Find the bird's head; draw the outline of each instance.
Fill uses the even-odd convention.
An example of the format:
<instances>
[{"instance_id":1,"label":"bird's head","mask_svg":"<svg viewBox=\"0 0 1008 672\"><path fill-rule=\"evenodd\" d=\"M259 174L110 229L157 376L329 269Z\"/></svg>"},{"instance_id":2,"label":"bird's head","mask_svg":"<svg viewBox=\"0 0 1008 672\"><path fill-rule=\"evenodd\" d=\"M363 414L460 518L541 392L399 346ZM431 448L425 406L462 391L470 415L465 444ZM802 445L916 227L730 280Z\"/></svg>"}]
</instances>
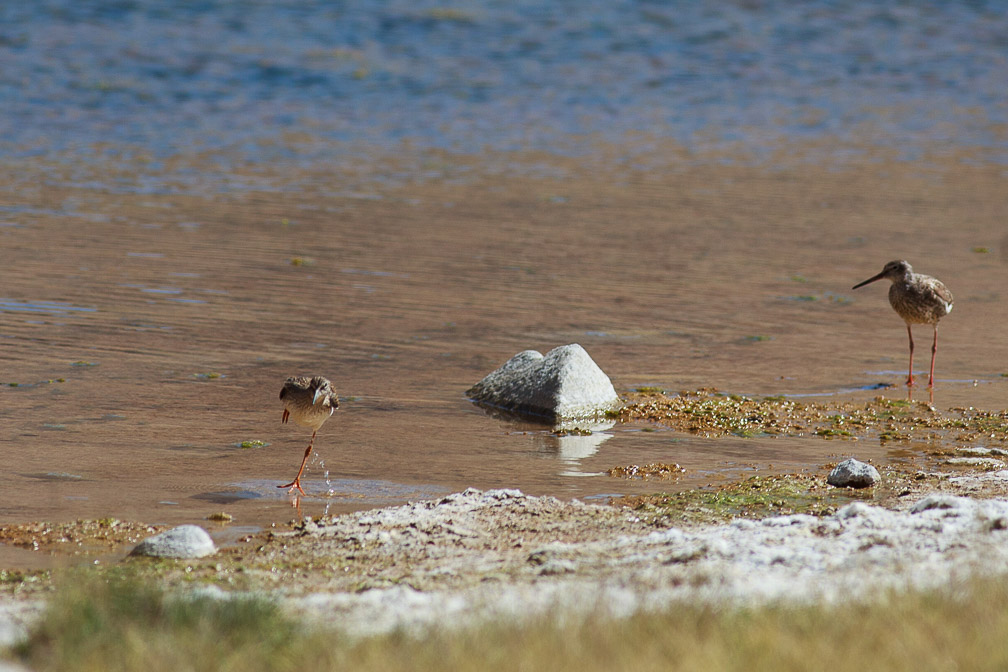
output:
<instances>
[{"instance_id":1,"label":"bird's head","mask_svg":"<svg viewBox=\"0 0 1008 672\"><path fill-rule=\"evenodd\" d=\"M912 267L906 260L894 260L887 263L881 272L874 276L852 287L852 290L884 278L895 281L907 276L912 272Z\"/></svg>"},{"instance_id":2,"label":"bird's head","mask_svg":"<svg viewBox=\"0 0 1008 672\"><path fill-rule=\"evenodd\" d=\"M327 399L332 396L332 390L330 381L328 379L321 377L314 377L311 382L311 386L314 391L312 405L316 404L321 400Z\"/></svg>"}]
</instances>

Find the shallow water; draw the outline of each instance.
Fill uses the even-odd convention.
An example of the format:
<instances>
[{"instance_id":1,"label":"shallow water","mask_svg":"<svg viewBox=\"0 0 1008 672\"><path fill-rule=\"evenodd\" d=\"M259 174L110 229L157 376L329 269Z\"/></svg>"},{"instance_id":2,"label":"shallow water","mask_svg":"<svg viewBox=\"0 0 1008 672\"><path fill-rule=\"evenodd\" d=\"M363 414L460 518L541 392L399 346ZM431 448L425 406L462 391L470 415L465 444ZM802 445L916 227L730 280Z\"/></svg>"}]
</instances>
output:
<instances>
[{"instance_id":1,"label":"shallow water","mask_svg":"<svg viewBox=\"0 0 1008 672\"><path fill-rule=\"evenodd\" d=\"M417 3L325 8L308 3L251 5L247 13L227 3L98 3L93 10L54 1L4 6L0 49L8 59L0 89L9 110L0 123L0 221L0 410L7 467L0 475L0 522L113 516L153 523L197 522L222 509L235 517L232 529L427 497L468 487L517 487L529 493L588 498L714 483L743 474L815 469L842 456L913 462L927 446L822 440L818 437L706 439L638 425L603 427L587 437L555 437L549 427L500 418L469 403L463 391L518 351L580 342L624 394L640 386L850 399L905 395L906 335L880 284L849 290L899 256L944 280L956 295L955 311L941 323L934 405L1003 409L1007 380L1006 287L1004 17L977 4L878 10L859 3L689 5L676 14L661 6L602 2L595 12L544 12L538 4L488 3L461 12ZM310 434L280 421L279 389L287 375L326 374L336 383L342 407L320 432L300 506L274 485L291 480ZM604 475L610 467L655 462L681 463L687 474L672 482L633 482ZM916 328L918 372L927 365L931 334ZM842 18L846 31L823 30Z\"/></svg>"},{"instance_id":2,"label":"shallow water","mask_svg":"<svg viewBox=\"0 0 1008 672\"><path fill-rule=\"evenodd\" d=\"M1001 167L936 161L923 176L918 165L899 162L827 170L720 166L681 171L601 174L567 159L556 159L562 180L494 176L494 154L483 158L490 178L474 173L467 184L433 181L374 190L369 200L300 188L219 199L121 194L52 185L19 191L19 198L74 203L76 211L106 214L83 226L73 217L40 214L1 231L8 295L2 304L3 419L10 467L1 476L4 521L116 516L159 524L198 520L224 510L242 527L423 498L469 487L516 487L530 493L587 498L713 483L749 474L814 469L851 453L880 462L912 460L928 447L826 440L816 437L706 439L638 425L600 427L590 436L555 437L549 427L497 417L466 400L464 390L519 350L580 342L624 393L644 385L686 390L713 386L730 393L868 399L880 394L901 397L906 333L878 284L853 292L848 288L903 253L948 282L957 307L942 323L935 405L1003 408L1008 337L1001 291L1006 270L1000 214ZM335 381L342 407L319 433L300 508L276 485L291 480L310 434L280 421L279 387L294 373L323 373ZM615 465L677 462L688 471L675 482L631 481L604 474ZM320 184L319 173L295 172L274 177L278 186ZM918 371L927 361L927 329L918 328ZM970 229L946 225L969 217ZM240 448L255 439L269 446Z\"/></svg>"}]
</instances>

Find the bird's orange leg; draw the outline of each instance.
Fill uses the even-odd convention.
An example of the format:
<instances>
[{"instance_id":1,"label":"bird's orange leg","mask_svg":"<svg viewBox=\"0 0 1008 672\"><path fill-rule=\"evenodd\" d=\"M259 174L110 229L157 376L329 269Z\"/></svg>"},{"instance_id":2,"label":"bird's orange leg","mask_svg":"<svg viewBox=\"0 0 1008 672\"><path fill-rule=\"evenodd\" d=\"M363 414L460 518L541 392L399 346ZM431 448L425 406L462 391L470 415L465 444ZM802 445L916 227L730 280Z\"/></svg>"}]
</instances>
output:
<instances>
[{"instance_id":1,"label":"bird's orange leg","mask_svg":"<svg viewBox=\"0 0 1008 672\"><path fill-rule=\"evenodd\" d=\"M914 343L912 336L912 331L909 323L907 325L907 329L909 340L910 355L908 377L906 383L907 386L911 386L915 383L913 375L913 365Z\"/></svg>"},{"instance_id":2,"label":"bird's orange leg","mask_svg":"<svg viewBox=\"0 0 1008 672\"><path fill-rule=\"evenodd\" d=\"M290 412L286 407L283 412L282 419L282 423L287 423L288 420L290 415Z\"/></svg>"},{"instance_id":3,"label":"bird's orange leg","mask_svg":"<svg viewBox=\"0 0 1008 672\"><path fill-rule=\"evenodd\" d=\"M929 375L929 382L928 387L933 389L934 381L933 377L934 373L934 366L937 348L937 323L935 323L934 328L934 339L932 349L932 354L930 370Z\"/></svg>"},{"instance_id":4,"label":"bird's orange leg","mask_svg":"<svg viewBox=\"0 0 1008 672\"><path fill-rule=\"evenodd\" d=\"M304 454L304 457L297 475L293 481L289 483L276 486L278 488L289 488L289 493L296 489L303 495L306 495L300 484L300 477L305 467L307 460L311 454L313 447L313 443L315 436L315 432L313 432L312 438Z\"/></svg>"}]
</instances>

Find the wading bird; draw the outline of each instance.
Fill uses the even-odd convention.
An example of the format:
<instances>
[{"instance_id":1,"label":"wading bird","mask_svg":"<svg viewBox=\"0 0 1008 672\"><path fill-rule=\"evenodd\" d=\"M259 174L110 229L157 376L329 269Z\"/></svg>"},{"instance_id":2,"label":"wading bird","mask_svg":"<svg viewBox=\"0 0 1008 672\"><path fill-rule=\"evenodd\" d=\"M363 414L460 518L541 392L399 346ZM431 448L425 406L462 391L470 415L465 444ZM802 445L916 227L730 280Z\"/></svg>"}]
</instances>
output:
<instances>
[{"instance_id":1,"label":"wading bird","mask_svg":"<svg viewBox=\"0 0 1008 672\"><path fill-rule=\"evenodd\" d=\"M321 376L308 377L307 376L289 377L281 389L279 397L284 403L282 422L287 423L288 419L292 419L298 424L313 428L313 433L296 478L290 483L277 486L279 488L289 488L289 493L296 489L305 495L300 483L300 477L311 454L316 433L339 406L337 395L333 391L329 380Z\"/></svg>"},{"instance_id":2,"label":"wading bird","mask_svg":"<svg viewBox=\"0 0 1008 672\"><path fill-rule=\"evenodd\" d=\"M906 323L909 340L910 352L909 372L906 384L911 387L914 383L913 370L914 343L911 328L911 324L932 324L934 329L934 336L928 386L933 389L934 379L934 365L937 346L937 331L938 321L950 312L953 306L953 295L942 282L933 277L913 272L911 265L903 260L895 260L886 264L880 273L856 285L851 289L856 289L872 282L885 278L890 280L889 300L893 308Z\"/></svg>"}]
</instances>

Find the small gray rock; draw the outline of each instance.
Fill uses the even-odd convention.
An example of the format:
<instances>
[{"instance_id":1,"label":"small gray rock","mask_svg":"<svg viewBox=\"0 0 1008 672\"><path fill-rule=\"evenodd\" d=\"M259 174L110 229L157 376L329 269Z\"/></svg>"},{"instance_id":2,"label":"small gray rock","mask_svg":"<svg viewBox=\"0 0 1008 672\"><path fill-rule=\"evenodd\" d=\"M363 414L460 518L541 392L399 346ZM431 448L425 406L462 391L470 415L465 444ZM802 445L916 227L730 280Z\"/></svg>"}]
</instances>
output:
<instances>
[{"instance_id":1,"label":"small gray rock","mask_svg":"<svg viewBox=\"0 0 1008 672\"><path fill-rule=\"evenodd\" d=\"M557 576L576 572L576 565L572 560L555 558L548 560L539 566L537 574L541 576Z\"/></svg>"},{"instance_id":2,"label":"small gray rock","mask_svg":"<svg viewBox=\"0 0 1008 672\"><path fill-rule=\"evenodd\" d=\"M918 513L929 510L942 509L962 509L967 507L970 500L950 495L938 494L932 494L915 503L911 509L911 513Z\"/></svg>"},{"instance_id":3,"label":"small gray rock","mask_svg":"<svg viewBox=\"0 0 1008 672\"><path fill-rule=\"evenodd\" d=\"M862 502L853 502L838 510L836 514L838 519L870 518L876 511L876 507L872 507Z\"/></svg>"},{"instance_id":4,"label":"small gray rock","mask_svg":"<svg viewBox=\"0 0 1008 672\"><path fill-rule=\"evenodd\" d=\"M837 465L830 473L827 479L828 484L839 487L863 488L872 486L881 480L881 476L875 467L852 458L848 458Z\"/></svg>"},{"instance_id":5,"label":"small gray rock","mask_svg":"<svg viewBox=\"0 0 1008 672\"><path fill-rule=\"evenodd\" d=\"M602 371L579 343L556 347L544 356L537 351L529 350L519 353L467 391L467 395L475 401L516 413L541 416L556 420L598 417L619 404L619 399L608 376Z\"/></svg>"},{"instance_id":6,"label":"small gray rock","mask_svg":"<svg viewBox=\"0 0 1008 672\"><path fill-rule=\"evenodd\" d=\"M952 457L945 460L946 464L954 466L967 466L982 467L992 469L1005 468L1005 463L1001 460L991 457L974 457Z\"/></svg>"},{"instance_id":7,"label":"small gray rock","mask_svg":"<svg viewBox=\"0 0 1008 672\"><path fill-rule=\"evenodd\" d=\"M965 446L957 449L956 451L959 455L978 457L987 457L996 456L1003 457L1008 456L1008 451L998 448L989 448L980 446L972 447Z\"/></svg>"},{"instance_id":8,"label":"small gray rock","mask_svg":"<svg viewBox=\"0 0 1008 672\"><path fill-rule=\"evenodd\" d=\"M959 447L956 451L959 455L977 457L986 457L991 455L991 449L984 447L976 446L978 447Z\"/></svg>"},{"instance_id":9,"label":"small gray rock","mask_svg":"<svg viewBox=\"0 0 1008 672\"><path fill-rule=\"evenodd\" d=\"M194 525L182 525L150 537L142 541L132 550L131 555L176 558L198 558L213 554L217 550L209 534L201 527Z\"/></svg>"}]
</instances>

